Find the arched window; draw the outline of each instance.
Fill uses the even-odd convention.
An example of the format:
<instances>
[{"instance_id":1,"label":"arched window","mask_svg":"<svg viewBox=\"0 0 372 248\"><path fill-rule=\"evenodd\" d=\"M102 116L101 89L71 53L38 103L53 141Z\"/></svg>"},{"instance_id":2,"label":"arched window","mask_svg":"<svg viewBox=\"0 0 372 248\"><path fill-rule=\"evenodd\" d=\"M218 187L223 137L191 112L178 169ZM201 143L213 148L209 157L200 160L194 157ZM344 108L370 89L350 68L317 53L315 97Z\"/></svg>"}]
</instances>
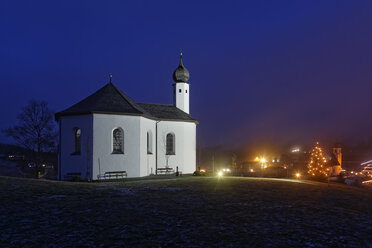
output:
<instances>
[{"instance_id":1,"label":"arched window","mask_svg":"<svg viewBox=\"0 0 372 248\"><path fill-rule=\"evenodd\" d=\"M174 155L175 153L175 138L174 134L170 133L168 133L166 137L166 155Z\"/></svg>"},{"instance_id":2,"label":"arched window","mask_svg":"<svg viewBox=\"0 0 372 248\"><path fill-rule=\"evenodd\" d=\"M117 128L113 130L113 140L112 138L113 144L113 154L121 154L125 153L123 151L123 133L122 129L118 128Z\"/></svg>"},{"instance_id":3,"label":"arched window","mask_svg":"<svg viewBox=\"0 0 372 248\"><path fill-rule=\"evenodd\" d=\"M147 154L152 154L152 135L151 131L148 131L147 134Z\"/></svg>"},{"instance_id":4,"label":"arched window","mask_svg":"<svg viewBox=\"0 0 372 248\"><path fill-rule=\"evenodd\" d=\"M81 129L79 128L74 128L74 135L75 151L72 153L75 155L80 155L81 151Z\"/></svg>"}]
</instances>

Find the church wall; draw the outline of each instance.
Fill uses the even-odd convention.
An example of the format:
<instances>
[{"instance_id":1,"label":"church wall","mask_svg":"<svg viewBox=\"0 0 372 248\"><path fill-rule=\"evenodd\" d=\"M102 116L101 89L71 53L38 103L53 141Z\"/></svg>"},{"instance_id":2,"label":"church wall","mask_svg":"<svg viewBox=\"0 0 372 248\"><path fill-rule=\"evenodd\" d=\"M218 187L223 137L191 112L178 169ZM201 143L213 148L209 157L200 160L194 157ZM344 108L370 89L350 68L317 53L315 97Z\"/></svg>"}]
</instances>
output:
<instances>
[{"instance_id":1,"label":"church wall","mask_svg":"<svg viewBox=\"0 0 372 248\"><path fill-rule=\"evenodd\" d=\"M167 163L167 157L169 157L168 162L168 166L176 171L176 167L177 165L180 172L181 170L183 174L190 173L194 173L196 166L196 127L195 123L187 122L159 121L158 126L158 168L162 168L166 167ZM166 155L166 135L169 133L174 133L175 137L175 155Z\"/></svg>"},{"instance_id":2,"label":"church wall","mask_svg":"<svg viewBox=\"0 0 372 248\"><path fill-rule=\"evenodd\" d=\"M98 175L110 171L126 171L129 178L130 177L137 177L142 176L140 170L140 149L139 151L140 143L140 121L141 117L137 116L112 115L102 114L94 114L93 120L94 142L93 147L94 151L93 160L93 180L98 180ZM112 133L114 129L120 127L124 133L124 154L112 154Z\"/></svg>"},{"instance_id":3,"label":"church wall","mask_svg":"<svg viewBox=\"0 0 372 248\"><path fill-rule=\"evenodd\" d=\"M155 174L155 170L156 166L155 164L156 150L155 139L156 128L155 130L156 121L142 117L141 118L141 125L140 148L140 176L147 176L151 174ZM148 131L150 134L150 153L152 153L153 154L148 154L147 140L147 135Z\"/></svg>"},{"instance_id":4,"label":"church wall","mask_svg":"<svg viewBox=\"0 0 372 248\"><path fill-rule=\"evenodd\" d=\"M86 179L86 177L90 177L92 162L91 158L92 154L92 136L93 132L92 119L93 119L92 115L83 115L79 116L64 116L60 118L61 126L61 137L60 144L61 148L60 165L60 179L62 180L67 179L63 177L68 173L81 173L82 179ZM81 150L80 155L73 155L75 151L75 138L74 129L79 127L81 130Z\"/></svg>"},{"instance_id":5,"label":"church wall","mask_svg":"<svg viewBox=\"0 0 372 248\"><path fill-rule=\"evenodd\" d=\"M129 177L141 177L156 173L156 121L148 118L137 116L111 115L103 114L96 114L92 115L70 116L61 116L61 180L68 173L81 173L82 179L88 179L98 180L98 175L110 171L126 171ZM157 140L158 144L158 168L164 168L167 164L166 158L169 156L168 165L176 171L176 165L183 174L195 172L196 164L196 127L195 123L189 122L161 121L158 124L158 136ZM124 154L112 154L112 131L118 127L122 128L124 135ZM172 132L175 136L175 155L165 155L166 151L166 135ZM75 149L74 130L77 127L81 129L81 151L80 155L73 155ZM147 143L147 133L149 130L151 134L151 150L152 154L148 154Z\"/></svg>"},{"instance_id":6,"label":"church wall","mask_svg":"<svg viewBox=\"0 0 372 248\"><path fill-rule=\"evenodd\" d=\"M184 132L190 135L185 135L184 140L184 153L185 155L184 160L184 164L183 173L193 173L196 169L196 125L195 123L185 122L184 125Z\"/></svg>"}]
</instances>

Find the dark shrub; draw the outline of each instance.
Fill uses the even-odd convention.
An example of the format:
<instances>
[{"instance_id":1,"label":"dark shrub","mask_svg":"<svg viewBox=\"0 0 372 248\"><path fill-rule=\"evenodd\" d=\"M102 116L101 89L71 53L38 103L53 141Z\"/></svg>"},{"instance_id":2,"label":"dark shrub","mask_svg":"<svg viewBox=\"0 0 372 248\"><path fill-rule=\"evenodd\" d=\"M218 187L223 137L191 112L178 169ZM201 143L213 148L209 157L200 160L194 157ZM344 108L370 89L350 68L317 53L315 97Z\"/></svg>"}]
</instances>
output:
<instances>
[{"instance_id":1,"label":"dark shrub","mask_svg":"<svg viewBox=\"0 0 372 248\"><path fill-rule=\"evenodd\" d=\"M194 171L193 176L200 176L201 172L200 174L200 171Z\"/></svg>"},{"instance_id":2,"label":"dark shrub","mask_svg":"<svg viewBox=\"0 0 372 248\"><path fill-rule=\"evenodd\" d=\"M82 181L82 180L81 176L76 176L72 177L72 179L73 182L78 182Z\"/></svg>"},{"instance_id":3,"label":"dark shrub","mask_svg":"<svg viewBox=\"0 0 372 248\"><path fill-rule=\"evenodd\" d=\"M205 172L198 171L194 171L193 176L207 176L207 173Z\"/></svg>"}]
</instances>

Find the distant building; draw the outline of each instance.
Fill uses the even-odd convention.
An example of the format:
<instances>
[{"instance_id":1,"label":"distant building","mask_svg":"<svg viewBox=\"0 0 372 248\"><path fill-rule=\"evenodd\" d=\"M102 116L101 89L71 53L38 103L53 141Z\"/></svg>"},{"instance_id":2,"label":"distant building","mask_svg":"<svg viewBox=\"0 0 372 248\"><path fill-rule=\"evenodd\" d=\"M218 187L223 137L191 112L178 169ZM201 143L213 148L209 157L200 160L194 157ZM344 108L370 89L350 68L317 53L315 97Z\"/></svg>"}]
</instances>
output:
<instances>
[{"instance_id":1,"label":"distant building","mask_svg":"<svg viewBox=\"0 0 372 248\"><path fill-rule=\"evenodd\" d=\"M95 180L103 177L105 173L126 172L128 177L140 177L157 173L161 168L176 172L177 170L183 173L192 173L196 166L196 126L198 122L189 115L189 72L183 65L181 53L180 64L173 74L173 91L174 105L140 103L135 102L113 84L110 75L110 82L99 90L73 106L56 114L56 119L59 125L59 160L58 179L63 180L69 175L80 175L82 179Z\"/></svg>"},{"instance_id":2,"label":"distant building","mask_svg":"<svg viewBox=\"0 0 372 248\"><path fill-rule=\"evenodd\" d=\"M360 165L364 166L362 172L365 176L371 176L372 178L372 160L370 160L368 161L363 163Z\"/></svg>"},{"instance_id":3,"label":"distant building","mask_svg":"<svg viewBox=\"0 0 372 248\"><path fill-rule=\"evenodd\" d=\"M236 172L234 170L235 175L246 176L261 175L258 173L261 173L262 169L262 163L261 165L259 161L243 161L238 164Z\"/></svg>"},{"instance_id":4,"label":"distant building","mask_svg":"<svg viewBox=\"0 0 372 248\"><path fill-rule=\"evenodd\" d=\"M342 148L340 143L336 143L332 149L331 156L331 158L328 162L327 160L327 164L330 168L330 176L337 176L341 173L342 167Z\"/></svg>"},{"instance_id":5,"label":"distant building","mask_svg":"<svg viewBox=\"0 0 372 248\"><path fill-rule=\"evenodd\" d=\"M308 164L310 157L310 153L299 149L291 149L290 151L281 155L281 159L280 160L283 167L287 170L289 175L292 175L296 173L306 174L308 170Z\"/></svg>"}]
</instances>

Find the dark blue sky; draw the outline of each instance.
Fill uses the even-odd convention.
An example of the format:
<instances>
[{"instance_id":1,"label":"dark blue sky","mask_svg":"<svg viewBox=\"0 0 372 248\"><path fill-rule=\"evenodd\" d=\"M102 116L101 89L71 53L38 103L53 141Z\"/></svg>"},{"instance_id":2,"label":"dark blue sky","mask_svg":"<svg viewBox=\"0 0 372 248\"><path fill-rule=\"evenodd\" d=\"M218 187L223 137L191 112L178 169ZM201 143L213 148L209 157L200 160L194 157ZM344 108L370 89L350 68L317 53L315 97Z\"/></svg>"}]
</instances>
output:
<instances>
[{"instance_id":1,"label":"dark blue sky","mask_svg":"<svg viewBox=\"0 0 372 248\"><path fill-rule=\"evenodd\" d=\"M221 144L238 145L266 141L289 143L312 142L316 140L333 140L362 139L370 136L372 124L372 14L372 1L347 1L338 0L334 1L223 1L121 1L0 1L0 99L1 129L13 125L21 108L31 98L48 101L52 109L59 111L81 100L107 83L109 73L113 73L113 82L134 100L142 102L172 103L172 73L178 64L180 49L184 54L184 63L190 72L191 114L201 122L198 128L198 138L203 145ZM0 142L8 140L1 134Z\"/></svg>"}]
</instances>

